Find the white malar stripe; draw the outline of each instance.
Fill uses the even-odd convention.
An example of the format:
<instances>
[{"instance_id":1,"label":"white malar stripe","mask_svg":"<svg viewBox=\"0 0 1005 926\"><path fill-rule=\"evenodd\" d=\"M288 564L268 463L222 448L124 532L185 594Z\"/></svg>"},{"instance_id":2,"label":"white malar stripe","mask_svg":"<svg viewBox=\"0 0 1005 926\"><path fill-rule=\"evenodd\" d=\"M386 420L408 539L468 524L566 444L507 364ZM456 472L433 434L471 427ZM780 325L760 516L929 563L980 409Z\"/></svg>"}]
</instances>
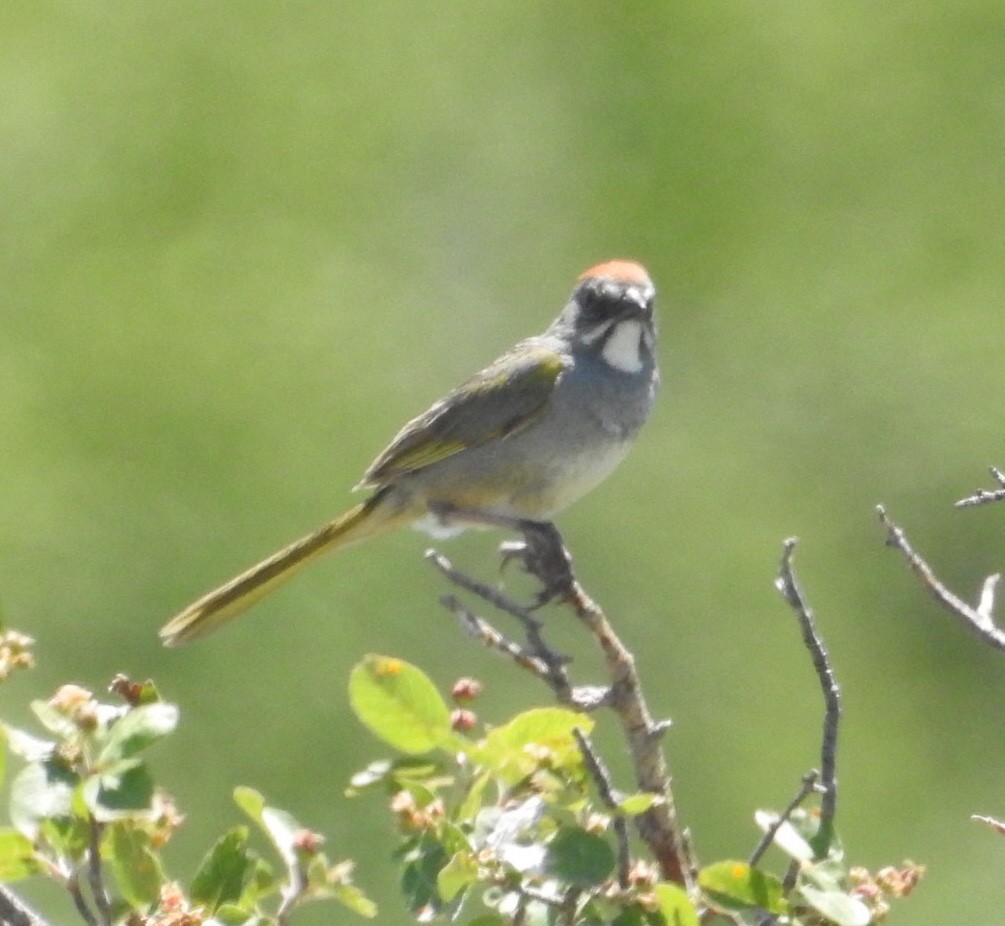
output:
<instances>
[{"instance_id":1,"label":"white malar stripe","mask_svg":"<svg viewBox=\"0 0 1005 926\"><path fill-rule=\"evenodd\" d=\"M643 360L641 352L642 326L640 321L633 319L619 321L608 337L601 352L603 359L611 366L625 373L637 373L643 370Z\"/></svg>"}]
</instances>

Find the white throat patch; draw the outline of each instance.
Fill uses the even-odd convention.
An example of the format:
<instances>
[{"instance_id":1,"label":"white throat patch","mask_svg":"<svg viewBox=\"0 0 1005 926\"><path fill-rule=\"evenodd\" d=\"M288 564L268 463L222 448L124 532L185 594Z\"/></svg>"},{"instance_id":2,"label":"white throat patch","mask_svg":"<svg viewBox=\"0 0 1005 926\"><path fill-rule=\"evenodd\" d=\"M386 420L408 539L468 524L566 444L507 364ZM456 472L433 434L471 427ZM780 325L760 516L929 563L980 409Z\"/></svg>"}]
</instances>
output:
<instances>
[{"instance_id":1,"label":"white throat patch","mask_svg":"<svg viewBox=\"0 0 1005 926\"><path fill-rule=\"evenodd\" d=\"M616 323L614 328L607 337L601 352L602 358L612 367L626 373L637 373L642 371L644 365L641 350L643 331L642 323L636 319L627 319Z\"/></svg>"}]
</instances>

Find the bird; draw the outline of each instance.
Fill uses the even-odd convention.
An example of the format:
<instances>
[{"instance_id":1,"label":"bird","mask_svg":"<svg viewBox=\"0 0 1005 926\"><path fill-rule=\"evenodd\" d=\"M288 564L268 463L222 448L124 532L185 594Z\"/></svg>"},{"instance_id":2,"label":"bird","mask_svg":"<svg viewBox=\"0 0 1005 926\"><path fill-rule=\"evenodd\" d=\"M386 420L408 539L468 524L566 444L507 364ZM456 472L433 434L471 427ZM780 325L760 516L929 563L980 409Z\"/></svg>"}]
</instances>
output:
<instances>
[{"instance_id":1,"label":"bird","mask_svg":"<svg viewBox=\"0 0 1005 926\"><path fill-rule=\"evenodd\" d=\"M654 285L647 270L635 260L611 259L582 272L560 314L543 333L521 341L407 423L366 470L356 488L371 492L364 501L188 605L160 629L163 644L172 647L200 637L238 616L319 556L411 524L438 538L505 520L546 523L608 476L623 459L652 410L659 385Z\"/></svg>"}]
</instances>

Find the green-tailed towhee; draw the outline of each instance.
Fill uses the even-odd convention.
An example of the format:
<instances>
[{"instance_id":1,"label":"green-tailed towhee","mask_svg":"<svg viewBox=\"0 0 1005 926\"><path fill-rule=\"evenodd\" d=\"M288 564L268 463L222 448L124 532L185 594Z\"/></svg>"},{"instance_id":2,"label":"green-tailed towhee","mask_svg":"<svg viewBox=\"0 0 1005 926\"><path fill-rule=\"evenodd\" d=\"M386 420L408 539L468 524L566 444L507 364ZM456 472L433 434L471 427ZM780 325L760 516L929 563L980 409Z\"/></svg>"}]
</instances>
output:
<instances>
[{"instance_id":1,"label":"green-tailed towhee","mask_svg":"<svg viewBox=\"0 0 1005 926\"><path fill-rule=\"evenodd\" d=\"M189 605L163 627L159 634L167 645L176 645L202 635L238 615L318 555L360 542L403 525L414 525L440 537L497 517L544 522L602 481L622 460L653 406L659 380L654 319L654 287L644 267L630 260L611 260L582 273L562 313L543 334L522 341L407 424L367 470L357 488L372 489L370 498Z\"/></svg>"}]
</instances>

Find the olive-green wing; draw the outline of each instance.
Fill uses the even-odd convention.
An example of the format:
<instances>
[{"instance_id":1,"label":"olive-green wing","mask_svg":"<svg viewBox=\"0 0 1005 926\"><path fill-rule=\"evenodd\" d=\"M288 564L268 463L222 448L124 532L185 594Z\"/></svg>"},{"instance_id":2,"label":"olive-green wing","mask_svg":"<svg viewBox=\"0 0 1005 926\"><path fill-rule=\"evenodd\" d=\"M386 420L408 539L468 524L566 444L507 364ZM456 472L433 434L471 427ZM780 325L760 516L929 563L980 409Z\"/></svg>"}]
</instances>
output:
<instances>
[{"instance_id":1,"label":"olive-green wing","mask_svg":"<svg viewBox=\"0 0 1005 926\"><path fill-rule=\"evenodd\" d=\"M563 369L563 362L559 353L544 347L523 346L502 357L457 388L423 414L409 422L369 467L360 485L372 487L383 485L402 475L414 472L468 448L515 433L530 424L542 412Z\"/></svg>"}]
</instances>

